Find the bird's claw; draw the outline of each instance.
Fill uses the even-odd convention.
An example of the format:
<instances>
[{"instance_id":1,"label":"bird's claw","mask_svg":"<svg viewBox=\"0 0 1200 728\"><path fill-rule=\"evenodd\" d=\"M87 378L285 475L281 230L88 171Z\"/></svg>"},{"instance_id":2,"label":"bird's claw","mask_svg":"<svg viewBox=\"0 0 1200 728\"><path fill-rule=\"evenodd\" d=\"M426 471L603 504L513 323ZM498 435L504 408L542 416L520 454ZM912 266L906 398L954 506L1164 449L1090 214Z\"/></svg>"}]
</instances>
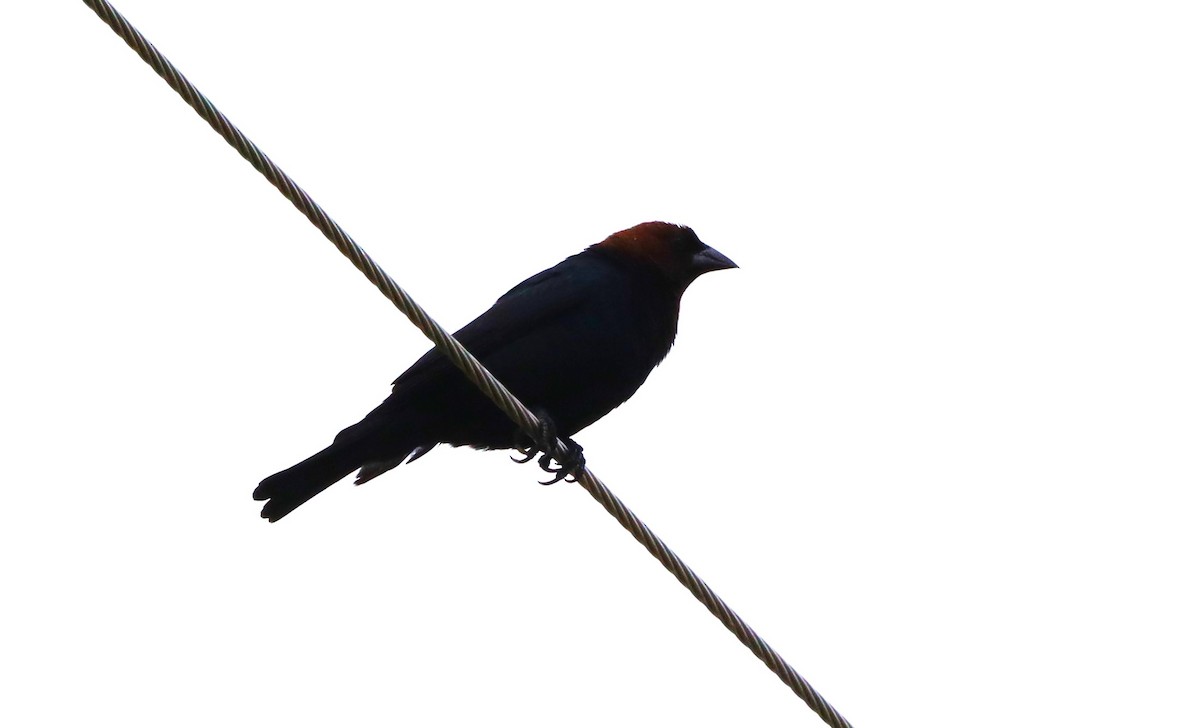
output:
<instances>
[{"instance_id":1,"label":"bird's claw","mask_svg":"<svg viewBox=\"0 0 1200 728\"><path fill-rule=\"evenodd\" d=\"M568 482L578 482L575 474L585 466L585 459L580 445L569 438L563 438L566 446L566 451L562 459L558 461L558 468L554 467L554 456L549 452L544 453L538 461L539 466L546 472L555 476L547 481L538 481L543 485L551 485L564 480Z\"/></svg>"},{"instance_id":2,"label":"bird's claw","mask_svg":"<svg viewBox=\"0 0 1200 728\"><path fill-rule=\"evenodd\" d=\"M514 456L510 456L511 460L516 463L521 464L527 463L537 456L541 452L536 446L531 446L526 448L516 448L524 457L519 458Z\"/></svg>"},{"instance_id":3,"label":"bird's claw","mask_svg":"<svg viewBox=\"0 0 1200 728\"><path fill-rule=\"evenodd\" d=\"M553 454L557 446L558 437L552 420L546 416L540 416L539 421L538 441L526 447L517 447L523 457L519 458L510 456L513 461L519 463L526 463L538 456L538 465L544 471L555 476L546 481L538 481L543 485L551 485L561 481L576 482L575 473L584 467L585 463L582 447L571 438L562 438L565 445L565 451L563 457L557 461L559 466L555 468L555 458Z\"/></svg>"}]
</instances>

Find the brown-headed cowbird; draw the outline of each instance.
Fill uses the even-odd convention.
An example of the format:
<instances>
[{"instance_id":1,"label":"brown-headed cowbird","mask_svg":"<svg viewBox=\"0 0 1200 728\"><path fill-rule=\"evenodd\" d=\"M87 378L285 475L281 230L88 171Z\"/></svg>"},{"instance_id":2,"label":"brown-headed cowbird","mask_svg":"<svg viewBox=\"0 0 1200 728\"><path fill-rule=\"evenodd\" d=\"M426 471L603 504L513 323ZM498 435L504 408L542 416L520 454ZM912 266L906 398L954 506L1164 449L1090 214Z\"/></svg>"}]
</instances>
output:
<instances>
[{"instance_id":1,"label":"brown-headed cowbird","mask_svg":"<svg viewBox=\"0 0 1200 728\"><path fill-rule=\"evenodd\" d=\"M540 460L543 468L562 477L583 463L580 449L568 438L630 398L670 349L676 335L681 296L690 283L705 272L737 267L730 259L701 242L691 228L660 222L647 222L615 234L516 286L454 336L544 422L543 441L533 443L435 348L423 356L395 381L392 394L361 421L338 434L332 445L295 466L264 479L254 492L255 500L266 500L261 516L274 522L356 469L360 484L402 463L421 457L439 443L483 449L521 448L529 457L552 449L553 436L562 436L573 450L569 462L554 470L547 455Z\"/></svg>"}]
</instances>

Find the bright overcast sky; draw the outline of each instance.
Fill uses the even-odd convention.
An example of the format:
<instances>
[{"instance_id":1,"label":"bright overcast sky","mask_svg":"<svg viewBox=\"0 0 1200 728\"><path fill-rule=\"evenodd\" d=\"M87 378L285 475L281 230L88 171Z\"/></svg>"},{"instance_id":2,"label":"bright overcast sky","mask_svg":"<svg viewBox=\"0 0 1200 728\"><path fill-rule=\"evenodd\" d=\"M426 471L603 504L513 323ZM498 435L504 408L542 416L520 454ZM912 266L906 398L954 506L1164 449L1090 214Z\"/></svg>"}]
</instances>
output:
<instances>
[{"instance_id":1,"label":"bright overcast sky","mask_svg":"<svg viewBox=\"0 0 1200 728\"><path fill-rule=\"evenodd\" d=\"M742 267L704 277L685 295L677 347L632 401L579 435L593 470L858 728L1198 725L1200 440L1200 13L1191 2L627 3L432 3L120 0L118 7L445 326L460 327L515 283L615 231L652 218L687 224ZM820 726L820 722L576 485L537 486L539 471L497 454L442 448L359 489L342 482L276 525L261 521L250 493L260 479L314 453L388 394L390 382L429 345L345 260L80 2L41 0L12 8L0 43L5 107L0 176L6 242L0 267L3 617L0 623L0 724L15 726Z\"/></svg>"}]
</instances>

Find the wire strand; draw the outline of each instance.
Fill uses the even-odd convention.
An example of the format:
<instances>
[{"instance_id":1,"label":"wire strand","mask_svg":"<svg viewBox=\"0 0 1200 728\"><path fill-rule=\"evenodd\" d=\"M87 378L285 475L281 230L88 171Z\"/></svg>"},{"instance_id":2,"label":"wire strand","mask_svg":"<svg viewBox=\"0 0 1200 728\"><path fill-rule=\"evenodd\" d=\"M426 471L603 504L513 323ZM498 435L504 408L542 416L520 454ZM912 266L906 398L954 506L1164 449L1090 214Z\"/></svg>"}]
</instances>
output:
<instances>
[{"instance_id":1,"label":"wire strand","mask_svg":"<svg viewBox=\"0 0 1200 728\"><path fill-rule=\"evenodd\" d=\"M106 0L83 0L93 11L177 92L205 121L259 171L337 247L352 263L444 353L451 361L526 433L538 441L540 420L404 291L319 205L201 94L169 61ZM575 474L578 482L740 640L832 728L852 727L826 700L727 605L695 572L685 564L586 467ZM555 455L566 455L566 446L559 440Z\"/></svg>"}]
</instances>

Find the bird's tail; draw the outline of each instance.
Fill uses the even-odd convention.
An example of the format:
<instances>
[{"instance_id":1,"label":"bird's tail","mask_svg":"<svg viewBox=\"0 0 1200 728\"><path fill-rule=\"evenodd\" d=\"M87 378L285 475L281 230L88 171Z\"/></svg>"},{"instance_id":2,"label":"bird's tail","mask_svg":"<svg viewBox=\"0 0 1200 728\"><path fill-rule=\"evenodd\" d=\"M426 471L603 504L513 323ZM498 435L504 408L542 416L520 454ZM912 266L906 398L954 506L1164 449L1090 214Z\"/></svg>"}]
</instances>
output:
<instances>
[{"instance_id":1,"label":"bird's tail","mask_svg":"<svg viewBox=\"0 0 1200 728\"><path fill-rule=\"evenodd\" d=\"M262 510L261 516L275 522L364 464L360 458L354 457L354 448L349 448L336 442L328 448L289 468L264 479L253 492L254 500L267 500Z\"/></svg>"},{"instance_id":2,"label":"bird's tail","mask_svg":"<svg viewBox=\"0 0 1200 728\"><path fill-rule=\"evenodd\" d=\"M254 500L266 500L260 515L272 522L279 520L327 488L356 470L360 471L355 484L361 484L405 462L413 460L429 451L437 442L421 442L423 438L408 430L382 427L374 412L361 422L340 432L330 446L301 462L289 468L264 479L253 492ZM405 417L393 418L404 422Z\"/></svg>"}]
</instances>

